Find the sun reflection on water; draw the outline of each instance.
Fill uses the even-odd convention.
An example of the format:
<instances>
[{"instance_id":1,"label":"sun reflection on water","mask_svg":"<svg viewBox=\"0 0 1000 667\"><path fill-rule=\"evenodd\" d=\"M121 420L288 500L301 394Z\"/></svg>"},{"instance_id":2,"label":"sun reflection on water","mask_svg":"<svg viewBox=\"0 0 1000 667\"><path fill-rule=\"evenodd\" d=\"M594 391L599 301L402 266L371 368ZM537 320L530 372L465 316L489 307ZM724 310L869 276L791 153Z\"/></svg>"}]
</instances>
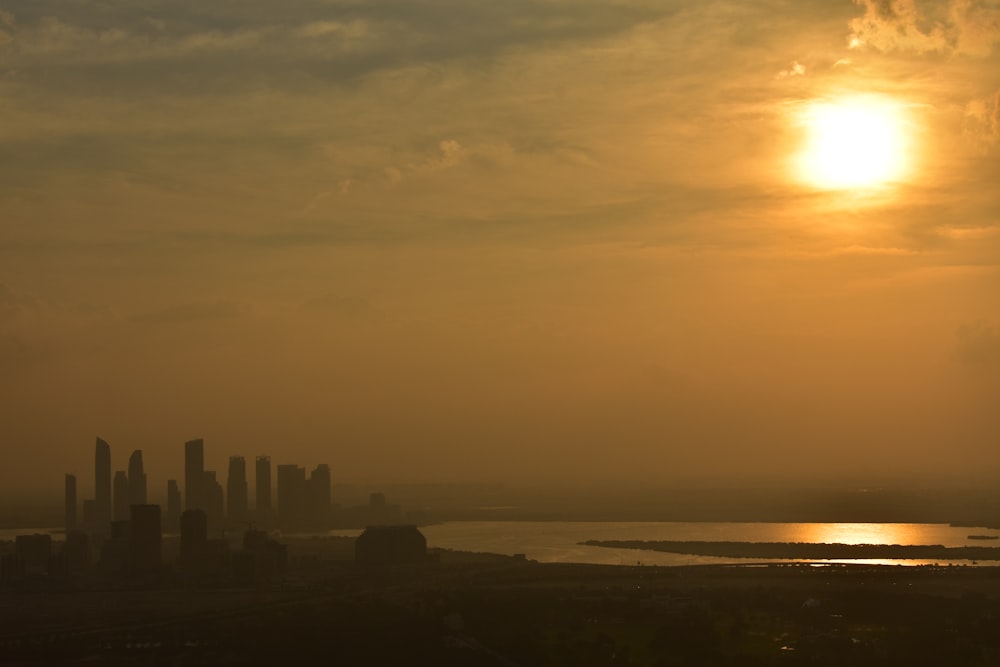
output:
<instances>
[{"instance_id":1,"label":"sun reflection on water","mask_svg":"<svg viewBox=\"0 0 1000 667\"><path fill-rule=\"evenodd\" d=\"M913 527L905 524L851 523L815 523L801 525L801 534L797 541L812 543L843 544L905 545L919 543L919 539Z\"/></svg>"}]
</instances>

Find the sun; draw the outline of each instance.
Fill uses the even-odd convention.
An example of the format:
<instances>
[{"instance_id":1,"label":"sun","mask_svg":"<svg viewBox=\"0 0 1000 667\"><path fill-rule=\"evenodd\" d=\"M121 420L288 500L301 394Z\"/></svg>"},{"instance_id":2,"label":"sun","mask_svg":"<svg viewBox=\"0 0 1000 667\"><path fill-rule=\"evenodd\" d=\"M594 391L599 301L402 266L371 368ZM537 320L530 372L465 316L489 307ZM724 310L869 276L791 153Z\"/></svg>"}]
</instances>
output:
<instances>
[{"instance_id":1,"label":"sun","mask_svg":"<svg viewBox=\"0 0 1000 667\"><path fill-rule=\"evenodd\" d=\"M877 188L900 181L905 177L910 167L908 125L903 105L881 98L856 96L810 103L801 110L800 121L805 130L804 146L795 161L794 168L798 179L816 188L836 190Z\"/></svg>"}]
</instances>

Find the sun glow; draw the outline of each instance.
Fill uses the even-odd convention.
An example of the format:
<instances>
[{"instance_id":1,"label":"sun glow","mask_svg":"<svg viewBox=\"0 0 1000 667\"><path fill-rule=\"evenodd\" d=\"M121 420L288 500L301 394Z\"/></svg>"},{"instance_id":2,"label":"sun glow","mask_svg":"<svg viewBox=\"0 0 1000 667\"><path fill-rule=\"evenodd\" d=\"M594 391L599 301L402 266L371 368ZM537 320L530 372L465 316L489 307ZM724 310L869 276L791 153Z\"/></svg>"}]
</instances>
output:
<instances>
[{"instance_id":1,"label":"sun glow","mask_svg":"<svg viewBox=\"0 0 1000 667\"><path fill-rule=\"evenodd\" d=\"M902 106L881 98L852 97L812 103L804 107L800 119L806 132L803 148L795 161L795 170L799 179L814 187L825 189L860 189L881 187L901 180L906 176L910 166L908 124Z\"/></svg>"},{"instance_id":2,"label":"sun glow","mask_svg":"<svg viewBox=\"0 0 1000 667\"><path fill-rule=\"evenodd\" d=\"M919 543L918 535L914 531L912 526L908 524L848 523L817 523L815 524L805 524L801 540L807 542L837 544L898 544L902 545Z\"/></svg>"}]
</instances>

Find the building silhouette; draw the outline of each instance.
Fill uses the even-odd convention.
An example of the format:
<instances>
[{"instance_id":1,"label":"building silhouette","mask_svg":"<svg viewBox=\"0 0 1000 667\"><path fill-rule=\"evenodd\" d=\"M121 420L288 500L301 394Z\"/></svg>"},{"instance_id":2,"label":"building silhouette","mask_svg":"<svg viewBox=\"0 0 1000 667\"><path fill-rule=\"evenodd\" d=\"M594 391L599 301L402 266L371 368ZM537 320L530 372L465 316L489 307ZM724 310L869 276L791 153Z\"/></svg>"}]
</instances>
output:
<instances>
[{"instance_id":1,"label":"building silhouette","mask_svg":"<svg viewBox=\"0 0 1000 667\"><path fill-rule=\"evenodd\" d=\"M91 519L92 525L88 525L88 529L93 533L99 535L105 535L109 534L112 512L111 452L109 444L101 438L97 438L95 449L95 488L94 503Z\"/></svg>"},{"instance_id":2,"label":"building silhouette","mask_svg":"<svg viewBox=\"0 0 1000 667\"><path fill-rule=\"evenodd\" d=\"M100 537L101 533L100 528L99 513L96 499L85 499L82 503L82 524L86 532L91 535Z\"/></svg>"},{"instance_id":3,"label":"building silhouette","mask_svg":"<svg viewBox=\"0 0 1000 667\"><path fill-rule=\"evenodd\" d=\"M232 563L234 579L243 584L265 584L287 571L288 561L287 545L279 543L269 537L265 531L250 529L244 532L243 541L243 550L233 555Z\"/></svg>"},{"instance_id":4,"label":"building silhouette","mask_svg":"<svg viewBox=\"0 0 1000 667\"><path fill-rule=\"evenodd\" d=\"M267 527L271 525L273 512L272 499L272 478L270 457L266 456L258 456L256 460L255 479L255 512L258 525Z\"/></svg>"},{"instance_id":5,"label":"building silhouette","mask_svg":"<svg viewBox=\"0 0 1000 667\"><path fill-rule=\"evenodd\" d=\"M232 526L243 527L249 522L248 489L245 458L241 456L232 456L229 460L229 465L227 481L227 523Z\"/></svg>"},{"instance_id":6,"label":"building silhouette","mask_svg":"<svg viewBox=\"0 0 1000 667\"><path fill-rule=\"evenodd\" d=\"M130 505L142 505L147 503L147 477L144 471L143 463L142 450L136 450L130 455L128 466L128 500Z\"/></svg>"},{"instance_id":7,"label":"building silhouette","mask_svg":"<svg viewBox=\"0 0 1000 667\"><path fill-rule=\"evenodd\" d=\"M277 496L278 524L282 531L296 531L303 530L306 526L306 521L308 502L308 490L305 469L294 464L283 464L277 466Z\"/></svg>"},{"instance_id":8,"label":"building silhouette","mask_svg":"<svg viewBox=\"0 0 1000 667\"><path fill-rule=\"evenodd\" d=\"M197 509L205 510L205 499L202 490L204 482L204 444L202 439L195 439L185 443L184 508L188 510Z\"/></svg>"},{"instance_id":9,"label":"building silhouette","mask_svg":"<svg viewBox=\"0 0 1000 667\"><path fill-rule=\"evenodd\" d=\"M125 471L116 471L113 483L113 521L127 521L129 516L129 496L128 479Z\"/></svg>"},{"instance_id":10,"label":"building silhouette","mask_svg":"<svg viewBox=\"0 0 1000 667\"><path fill-rule=\"evenodd\" d=\"M223 487L218 481L216 471L204 471L201 491L204 495L204 505L202 509L206 512L209 529L213 531L221 530L224 526L225 510L225 493Z\"/></svg>"},{"instance_id":11,"label":"building silhouette","mask_svg":"<svg viewBox=\"0 0 1000 667\"><path fill-rule=\"evenodd\" d=\"M329 528L331 513L331 476L329 464L319 464L312 472L310 478L310 504L311 520L315 528L322 529Z\"/></svg>"},{"instance_id":12,"label":"building silhouette","mask_svg":"<svg viewBox=\"0 0 1000 667\"><path fill-rule=\"evenodd\" d=\"M159 568L162 563L162 538L161 511L159 505L145 504L132 504L130 508L130 524L129 528L130 554L130 569L137 571L146 571Z\"/></svg>"},{"instance_id":13,"label":"building silhouette","mask_svg":"<svg viewBox=\"0 0 1000 667\"><path fill-rule=\"evenodd\" d=\"M100 550L99 566L106 574L119 575L123 574L129 569L130 553L130 520L115 520L110 523L110 536L101 543Z\"/></svg>"},{"instance_id":14,"label":"building silhouette","mask_svg":"<svg viewBox=\"0 0 1000 667\"><path fill-rule=\"evenodd\" d=\"M70 474L66 474L64 485L64 501L65 509L64 513L65 519L65 529L67 534L77 529L77 481L75 475Z\"/></svg>"},{"instance_id":15,"label":"building silhouette","mask_svg":"<svg viewBox=\"0 0 1000 667\"><path fill-rule=\"evenodd\" d=\"M167 481L167 501L166 505L165 530L171 532L175 532L179 531L180 524L181 504L181 495L177 480L172 479Z\"/></svg>"},{"instance_id":16,"label":"building silhouette","mask_svg":"<svg viewBox=\"0 0 1000 667\"><path fill-rule=\"evenodd\" d=\"M328 528L331 520L331 492L330 469L327 464L319 464L307 479L305 468L294 464L284 464L277 467L277 494L278 526L285 531L321 530Z\"/></svg>"}]
</instances>

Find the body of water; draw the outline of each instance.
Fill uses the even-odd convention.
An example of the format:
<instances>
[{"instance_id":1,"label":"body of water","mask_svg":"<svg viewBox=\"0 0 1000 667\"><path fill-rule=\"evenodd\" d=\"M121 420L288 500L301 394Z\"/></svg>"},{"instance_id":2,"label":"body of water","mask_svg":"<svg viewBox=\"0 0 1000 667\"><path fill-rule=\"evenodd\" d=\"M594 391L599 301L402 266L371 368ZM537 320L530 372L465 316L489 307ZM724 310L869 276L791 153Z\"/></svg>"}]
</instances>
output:
<instances>
[{"instance_id":1,"label":"body of water","mask_svg":"<svg viewBox=\"0 0 1000 667\"><path fill-rule=\"evenodd\" d=\"M732 523L710 522L588 522L464 521L438 524L421 528L430 547L511 555L524 554L527 558L543 562L605 564L682 565L763 562L759 560L722 558L580 545L585 540L659 540L692 541L781 542L966 546L1000 546L1000 541L967 539L972 534L1000 536L999 530L953 527L946 524L909 524L887 523L865 524L831 523ZM928 564L936 562L970 565L972 561L854 560L841 562L884 564ZM357 535L362 531L336 531L335 535ZM997 561L979 563L997 565Z\"/></svg>"}]
</instances>

